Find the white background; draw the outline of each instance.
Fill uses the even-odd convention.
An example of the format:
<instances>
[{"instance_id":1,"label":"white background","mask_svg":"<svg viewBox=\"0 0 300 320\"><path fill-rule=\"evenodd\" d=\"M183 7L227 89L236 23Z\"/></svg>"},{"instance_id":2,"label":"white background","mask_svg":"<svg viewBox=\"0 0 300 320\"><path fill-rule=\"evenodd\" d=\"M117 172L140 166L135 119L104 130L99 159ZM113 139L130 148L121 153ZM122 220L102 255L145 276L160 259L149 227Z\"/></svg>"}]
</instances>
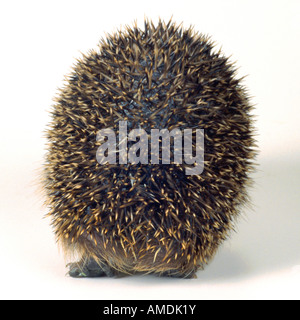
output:
<instances>
[{"instance_id":1,"label":"white background","mask_svg":"<svg viewBox=\"0 0 300 320\"><path fill-rule=\"evenodd\" d=\"M300 67L299 63L300 15L300 1L285 0L281 1L225 1L160 0L142 1L53 1L2 1L0 5L0 104L1 108L0 143L1 160L0 201L0 298L5 299L282 299L299 299L300 273L300 194L299 190L300 172L300 136L299 132L300 116ZM260 165L255 176L256 183L252 193L253 210L245 209L234 234L220 248L215 258L203 271L199 271L197 280L160 279L152 276L137 276L120 279L74 279L67 276L63 254L57 248L48 219L42 219L46 212L38 185L45 147L45 141L42 132L50 118L48 112L58 88L63 84L63 76L69 73L75 60L91 48L96 48L99 39L136 19L141 26L145 15L157 22L158 16L168 21L173 14L173 20L187 27L192 25L200 32L209 34L239 68L239 76L247 76L244 83L248 88L255 106L257 136L260 152L258 159Z\"/></svg>"}]
</instances>

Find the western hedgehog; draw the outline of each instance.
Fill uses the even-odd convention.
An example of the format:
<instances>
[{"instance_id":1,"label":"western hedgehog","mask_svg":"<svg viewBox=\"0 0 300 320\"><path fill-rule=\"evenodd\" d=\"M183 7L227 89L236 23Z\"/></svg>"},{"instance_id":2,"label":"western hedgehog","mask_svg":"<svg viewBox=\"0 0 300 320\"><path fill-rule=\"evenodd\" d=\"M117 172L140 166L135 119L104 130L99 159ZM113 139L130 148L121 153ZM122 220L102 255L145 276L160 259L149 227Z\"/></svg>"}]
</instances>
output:
<instances>
[{"instance_id":1,"label":"western hedgehog","mask_svg":"<svg viewBox=\"0 0 300 320\"><path fill-rule=\"evenodd\" d=\"M44 182L52 225L57 239L67 252L75 252L80 256L79 261L69 264L69 275L74 277L107 276L141 273L151 273L162 276L193 278L198 268L203 268L232 229L235 218L239 215L242 205L248 202L247 190L250 180L250 174L254 167L255 145L253 134L252 106L240 79L236 79L236 69L220 51L215 52L213 43L208 37L177 25L171 21L167 23L160 20L156 26L147 19L142 29L135 25L101 39L98 50L92 50L77 62L55 100L51 114L52 118L46 132L48 146L44 168ZM126 124L126 130L143 129L149 138L153 129L203 130L203 170L197 174L187 174L186 169L191 166L182 160L175 162L175 138L170 139L170 163L162 163L161 153L157 162L152 161L149 155L147 163L124 161L124 155L138 138L128 139L124 149L109 149L109 143L104 157L110 152L114 161L101 163L96 154L108 138L98 139L99 130L108 128L119 137L120 133L120 123ZM132 149L138 160L142 157L142 149ZM150 154L151 144L145 140L142 144ZM161 135L159 153L163 151ZM196 144L193 130L192 147ZM186 143L180 138L178 143Z\"/></svg>"}]
</instances>

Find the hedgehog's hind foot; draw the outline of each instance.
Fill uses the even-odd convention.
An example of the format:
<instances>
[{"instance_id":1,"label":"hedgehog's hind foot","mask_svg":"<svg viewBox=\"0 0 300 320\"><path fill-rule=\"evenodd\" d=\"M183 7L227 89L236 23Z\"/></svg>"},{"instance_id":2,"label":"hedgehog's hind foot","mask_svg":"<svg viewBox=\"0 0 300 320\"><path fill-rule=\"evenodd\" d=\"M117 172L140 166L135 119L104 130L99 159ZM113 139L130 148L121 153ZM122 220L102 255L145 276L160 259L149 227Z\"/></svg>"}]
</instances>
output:
<instances>
[{"instance_id":1,"label":"hedgehog's hind foot","mask_svg":"<svg viewBox=\"0 0 300 320\"><path fill-rule=\"evenodd\" d=\"M103 264L96 261L95 259L91 258L84 258L80 260L80 261L72 263L67 264L67 267L69 267L69 270L68 274L72 277L76 278L91 277L104 277L106 276L111 277L115 276L115 273L107 266Z\"/></svg>"}]
</instances>

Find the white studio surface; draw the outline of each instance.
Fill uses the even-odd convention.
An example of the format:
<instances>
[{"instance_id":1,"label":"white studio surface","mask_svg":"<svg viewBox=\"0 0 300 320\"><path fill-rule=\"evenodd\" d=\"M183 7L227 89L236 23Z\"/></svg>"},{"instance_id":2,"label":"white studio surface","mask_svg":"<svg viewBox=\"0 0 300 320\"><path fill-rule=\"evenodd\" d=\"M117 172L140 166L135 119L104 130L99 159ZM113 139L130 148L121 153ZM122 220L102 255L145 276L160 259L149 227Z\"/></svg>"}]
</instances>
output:
<instances>
[{"instance_id":1,"label":"white studio surface","mask_svg":"<svg viewBox=\"0 0 300 320\"><path fill-rule=\"evenodd\" d=\"M1 120L0 133L1 170L0 189L0 243L1 261L0 299L9 299L203 299L300 299L300 135L299 131L300 115L300 43L300 1L229 1L225 0L201 1L118 1L108 2L87 0L83 1L13 1L0 3L1 50L0 55ZM196 31L209 34L226 56L230 56L239 68L238 76L247 76L244 81L255 105L257 136L260 153L257 161L260 165L254 176L256 184L251 193L253 206L252 210L245 208L234 233L220 248L216 256L204 271L199 271L197 280L188 280L157 278L153 276L136 276L119 279L102 278L92 279L74 279L67 276L63 254L57 248L49 219L42 219L46 212L37 186L45 149L43 131L49 120L48 112L58 88L62 86L64 77L81 54L96 46L101 37L137 20L141 25L145 16L157 22L159 16L166 21L170 19L187 27L193 25Z\"/></svg>"}]
</instances>

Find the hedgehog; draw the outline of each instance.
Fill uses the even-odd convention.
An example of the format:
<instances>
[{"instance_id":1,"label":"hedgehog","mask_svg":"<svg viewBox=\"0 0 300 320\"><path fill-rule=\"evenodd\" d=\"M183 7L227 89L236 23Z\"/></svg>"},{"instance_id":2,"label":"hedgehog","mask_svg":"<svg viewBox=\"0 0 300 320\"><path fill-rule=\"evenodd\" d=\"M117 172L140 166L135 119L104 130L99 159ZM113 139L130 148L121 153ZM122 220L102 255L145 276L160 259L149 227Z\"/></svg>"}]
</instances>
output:
<instances>
[{"instance_id":1,"label":"hedgehog","mask_svg":"<svg viewBox=\"0 0 300 320\"><path fill-rule=\"evenodd\" d=\"M236 75L236 67L215 46L210 37L195 31L193 27L186 28L171 21L167 23L161 20L156 24L146 19L142 28L135 23L101 39L98 48L82 55L66 78L64 87L59 90L51 110L51 120L46 130L47 146L44 165L43 184L48 212L57 242L62 246L65 253L76 253L78 261L67 264L70 277L118 277L123 275L145 274L181 278L196 278L196 272L204 267L212 259L220 245L234 229L234 223L245 205L249 203L248 191L256 153L251 102L246 89ZM203 169L201 173L188 175L186 169L192 167L187 162L175 162L175 137L170 138L170 163L162 163L162 136L159 137L159 162L122 162L121 150L115 149L113 156L116 161L102 163L97 160L97 150L107 142L107 138L97 139L98 130L109 128L120 135L120 120L127 124L127 130L143 129L149 138L152 129L203 130ZM125 151L134 146L134 141L129 139ZM141 159L142 151L136 149L136 158ZM194 130L191 145L196 147Z\"/></svg>"}]
</instances>

